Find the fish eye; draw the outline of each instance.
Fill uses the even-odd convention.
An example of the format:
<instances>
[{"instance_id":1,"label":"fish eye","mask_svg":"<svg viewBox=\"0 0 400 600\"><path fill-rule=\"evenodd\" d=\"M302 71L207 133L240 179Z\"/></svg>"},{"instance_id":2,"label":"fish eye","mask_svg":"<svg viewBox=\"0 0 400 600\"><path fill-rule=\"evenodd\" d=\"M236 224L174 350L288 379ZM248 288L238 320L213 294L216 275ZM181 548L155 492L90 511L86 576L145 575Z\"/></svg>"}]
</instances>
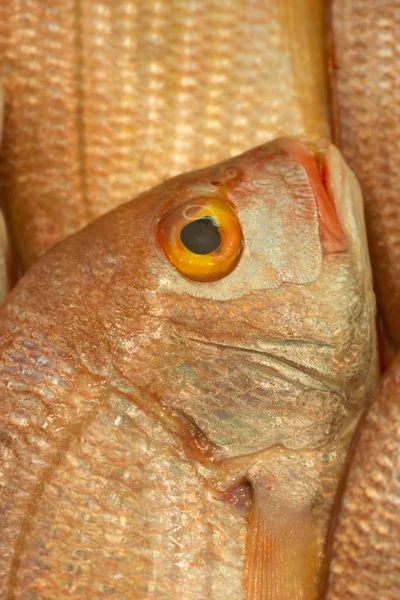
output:
<instances>
[{"instance_id":1,"label":"fish eye","mask_svg":"<svg viewBox=\"0 0 400 600\"><path fill-rule=\"evenodd\" d=\"M194 254L205 255L217 250L221 243L221 235L217 223L210 217L204 217L195 220L184 226L180 233L180 238L184 246Z\"/></svg>"},{"instance_id":2,"label":"fish eye","mask_svg":"<svg viewBox=\"0 0 400 600\"><path fill-rule=\"evenodd\" d=\"M216 198L196 198L177 207L161 218L158 224L157 236L158 242L165 255L174 267L183 275L195 281L215 281L229 274L235 267L239 261L243 246L243 238L240 224L234 211L228 203Z\"/></svg>"}]
</instances>

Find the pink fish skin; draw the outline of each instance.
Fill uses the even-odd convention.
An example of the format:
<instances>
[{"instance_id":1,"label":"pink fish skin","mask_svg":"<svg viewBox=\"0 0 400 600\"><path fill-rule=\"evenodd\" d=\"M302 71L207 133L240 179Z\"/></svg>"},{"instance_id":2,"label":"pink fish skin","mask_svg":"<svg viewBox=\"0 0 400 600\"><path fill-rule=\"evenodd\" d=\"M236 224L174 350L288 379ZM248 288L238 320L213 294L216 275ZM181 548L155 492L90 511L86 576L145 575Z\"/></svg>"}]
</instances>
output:
<instances>
[{"instance_id":1,"label":"pink fish skin","mask_svg":"<svg viewBox=\"0 0 400 600\"><path fill-rule=\"evenodd\" d=\"M229 0L160 0L156 3L133 0L28 0L7 0L0 5L0 72L6 100L4 145L0 157L0 187L16 252L23 270L57 243L107 211L181 172L207 167L281 135L303 135L312 140L330 135L327 78L325 66L323 0L235 0L234 8Z\"/></svg>"},{"instance_id":2,"label":"pink fish skin","mask_svg":"<svg viewBox=\"0 0 400 600\"><path fill-rule=\"evenodd\" d=\"M9 296L1 311L1 410L0 597L8 599L156 598L293 600L316 597L325 537L337 481L352 430L375 386L377 374L374 306L359 187L335 147L282 139L267 144L215 166L176 177L111 212L53 249L30 269ZM157 230L163 217L200 198L228 205L240 225L244 243L237 267L217 281L192 281L180 274L157 243Z\"/></svg>"},{"instance_id":3,"label":"pink fish skin","mask_svg":"<svg viewBox=\"0 0 400 600\"><path fill-rule=\"evenodd\" d=\"M340 487L327 553L326 576L324 598L331 600L393 600L400 597L399 506L400 501L398 456L400 423L399 406L400 291L400 216L399 131L400 106L398 100L400 76L399 55L400 29L398 0L388 2L333 0L330 4L330 44L332 107L335 140L357 176L364 194L367 231L377 299L381 337L382 366L387 370L370 410L363 420L349 459L346 476Z\"/></svg>"}]
</instances>

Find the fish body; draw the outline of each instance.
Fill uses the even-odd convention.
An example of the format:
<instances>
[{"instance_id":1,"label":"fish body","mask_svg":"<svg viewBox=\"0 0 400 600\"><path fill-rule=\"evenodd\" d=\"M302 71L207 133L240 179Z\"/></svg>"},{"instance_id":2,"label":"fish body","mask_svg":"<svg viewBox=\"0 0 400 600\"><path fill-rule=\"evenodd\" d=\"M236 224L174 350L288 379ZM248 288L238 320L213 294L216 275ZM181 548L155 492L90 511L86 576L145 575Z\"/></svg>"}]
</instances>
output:
<instances>
[{"instance_id":1,"label":"fish body","mask_svg":"<svg viewBox=\"0 0 400 600\"><path fill-rule=\"evenodd\" d=\"M398 459L400 414L398 409L400 389L399 364L400 323L399 318L400 288L399 284L400 192L398 135L399 111L398 95L400 74L398 57L399 41L399 2L351 2L336 0L331 3L330 33L331 79L335 139L359 179L364 196L367 228L379 314L382 362L387 372L382 380L370 410L363 420L349 457L346 477L340 487L327 553L327 573L323 598L335 599L392 600L400 597L399 522L399 468Z\"/></svg>"},{"instance_id":2,"label":"fish body","mask_svg":"<svg viewBox=\"0 0 400 600\"><path fill-rule=\"evenodd\" d=\"M6 224L5 222L3 210L0 210L0 302L3 302L10 288L11 280L10 258L11 256ZM1 144L3 121L3 93L0 86L0 144Z\"/></svg>"},{"instance_id":3,"label":"fish body","mask_svg":"<svg viewBox=\"0 0 400 600\"><path fill-rule=\"evenodd\" d=\"M398 259L400 238L400 208L399 197L400 183L398 149L399 104L398 100L400 75L398 57L400 3L396 0L388 2L334 0L331 6L330 32L331 42L331 80L333 104L334 139L358 177L364 195L369 247L380 314L384 324L384 333L388 340L392 355L400 343L400 318L398 309L400 302L400 263Z\"/></svg>"},{"instance_id":4,"label":"fish body","mask_svg":"<svg viewBox=\"0 0 400 600\"><path fill-rule=\"evenodd\" d=\"M106 212L175 175L214 164L281 135L303 135L311 139L330 137L324 49L323 4L321 0L282 1L212 0L142 2L134 0L57 0L52 2L8 0L0 9L0 76L5 92L5 125L0 167L0 185L15 250L22 271L58 242Z\"/></svg>"},{"instance_id":5,"label":"fish body","mask_svg":"<svg viewBox=\"0 0 400 600\"><path fill-rule=\"evenodd\" d=\"M0 438L2 443L0 593L6 599L114 597L209 599L286 600L315 599L329 515L350 436L377 381L375 314L359 187L334 146L309 144L285 137L215 166L178 176L112 211L53 249L26 273L1 309L2 358L1 363L2 406ZM174 229L182 218L217 224L223 245L237 244L235 267L213 282L190 279L179 271L186 260L195 261L201 271L205 262L184 249L177 264L171 264L170 244L182 244ZM241 234L231 239L231 226L218 221L221 205ZM189 217L212 206L216 216ZM159 238L160 231L170 231L170 237ZM208 254L219 260L218 249Z\"/></svg>"},{"instance_id":6,"label":"fish body","mask_svg":"<svg viewBox=\"0 0 400 600\"><path fill-rule=\"evenodd\" d=\"M11 0L0 7L1 78L5 88L6 119L1 161L1 194L20 267L25 269L50 247L127 198L179 172L213 163L280 134L305 134L310 138L330 137L324 61L324 20L322 2L235 2L234 12L230 2L160 2L148 7L135 1L28 2L24 4ZM331 3L331 92L334 139L360 179L366 203L367 225L379 305L383 315L386 362L391 358L398 343L398 204L396 126L397 73L396 68L397 2L348 2L340 0ZM385 548L395 548L384 556L373 535L369 539L368 552L356 547L358 524L364 513L374 514L370 531L387 525L364 498L349 496L348 504L357 510L344 513L337 545L333 551L332 593L343 599L355 581L363 589L351 593L363 595L370 582L374 594L394 594L392 581L383 568L373 569L370 564L396 554L396 529L390 524L393 540L386 537ZM389 488L397 471L381 469L382 447L396 447L396 431L389 429L393 437L371 445L368 437L372 421L366 419L367 432L354 459L359 479L350 478L355 491L363 488L374 459L379 462L373 469ZM276 374L276 350L269 339L259 353L250 354L260 376L270 373L282 388L282 364ZM255 422L260 447L285 433L299 445L304 418L297 429L287 417L267 435ZM233 563L243 565L243 541L247 524L240 520L240 525L229 525L239 541ZM231 438L220 429L224 414L216 411L213 432L218 445ZM12 573L19 572L18 559L30 534L29 527L21 536L13 561ZM240 485L237 492L228 492L229 502L249 503L247 488ZM247 346L241 352L226 348L224 369L250 351ZM279 307L280 315L290 320L284 334L290 337L298 325L288 309ZM247 358L239 372L243 383L255 370ZM285 363L284 373L293 392L293 367ZM179 394L181 410L190 408L190 394ZM202 504L197 495L196 505L206 506L199 521L212 512L209 504ZM233 459L240 443L238 434L230 447ZM195 417L210 425L203 413L201 401ZM181 382L190 379L190 369L184 366ZM323 362L307 348L307 360ZM177 592L185 598L196 592L186 588ZM291 237L293 254L299 252L298 240ZM337 429L345 418L336 407ZM386 396L386 388L396 390L386 382L378 397ZM248 433L248 450L258 446ZM211 598L206 586L195 593ZM358 557L349 573L349 555ZM310 433L315 443L323 427ZM294 347L284 351L292 361ZM308 384L314 375L302 373ZM376 405L372 413L384 419ZM371 584L371 574L383 574ZM378 430L382 436L389 431L383 426ZM293 529L302 538L294 518ZM252 538L246 542L251 556ZM259 498L266 492L258 485ZM216 326L208 316L207 326ZM215 595L223 598L223 587ZM349 579L340 576L345 568ZM77 337L76 353L81 356ZM380 505L385 497L378 494Z\"/></svg>"},{"instance_id":7,"label":"fish body","mask_svg":"<svg viewBox=\"0 0 400 600\"><path fill-rule=\"evenodd\" d=\"M334 514L334 526L328 548L329 571L326 576L323 597L332 600L346 598L350 600L362 598L370 600L378 597L383 600L394 600L400 596L399 562L399 468L398 449L400 440L399 425L400 418L398 401L400 384L398 355L380 384L378 392L368 413L361 423L351 451L346 479L342 484L342 493Z\"/></svg>"}]
</instances>

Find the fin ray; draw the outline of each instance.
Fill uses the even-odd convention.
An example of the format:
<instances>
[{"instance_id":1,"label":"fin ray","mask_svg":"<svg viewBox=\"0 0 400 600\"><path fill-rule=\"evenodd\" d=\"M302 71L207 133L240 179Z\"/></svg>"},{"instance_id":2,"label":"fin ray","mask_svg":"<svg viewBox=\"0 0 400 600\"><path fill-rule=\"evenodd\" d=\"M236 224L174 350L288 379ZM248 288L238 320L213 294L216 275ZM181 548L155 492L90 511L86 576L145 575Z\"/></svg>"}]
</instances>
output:
<instances>
[{"instance_id":1,"label":"fin ray","mask_svg":"<svg viewBox=\"0 0 400 600\"><path fill-rule=\"evenodd\" d=\"M319 562L316 536L313 517L311 509L304 508L298 512L291 506L272 506L263 498L258 498L255 490L251 512L246 554L245 575L246 600L315 600L317 596Z\"/></svg>"}]
</instances>

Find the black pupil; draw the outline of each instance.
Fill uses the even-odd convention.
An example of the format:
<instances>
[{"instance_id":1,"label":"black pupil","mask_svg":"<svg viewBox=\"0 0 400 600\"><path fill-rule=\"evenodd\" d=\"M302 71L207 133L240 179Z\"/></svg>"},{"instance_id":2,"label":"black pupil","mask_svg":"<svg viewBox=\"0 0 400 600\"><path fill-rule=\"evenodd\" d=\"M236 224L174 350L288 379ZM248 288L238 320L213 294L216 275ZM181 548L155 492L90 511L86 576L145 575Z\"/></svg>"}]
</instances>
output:
<instances>
[{"instance_id":1,"label":"black pupil","mask_svg":"<svg viewBox=\"0 0 400 600\"><path fill-rule=\"evenodd\" d=\"M215 251L220 246L221 240L221 236L217 225L216 225L211 217L205 217L196 220L185 226L181 231L180 237L182 242L187 249L196 254L205 255Z\"/></svg>"}]
</instances>

